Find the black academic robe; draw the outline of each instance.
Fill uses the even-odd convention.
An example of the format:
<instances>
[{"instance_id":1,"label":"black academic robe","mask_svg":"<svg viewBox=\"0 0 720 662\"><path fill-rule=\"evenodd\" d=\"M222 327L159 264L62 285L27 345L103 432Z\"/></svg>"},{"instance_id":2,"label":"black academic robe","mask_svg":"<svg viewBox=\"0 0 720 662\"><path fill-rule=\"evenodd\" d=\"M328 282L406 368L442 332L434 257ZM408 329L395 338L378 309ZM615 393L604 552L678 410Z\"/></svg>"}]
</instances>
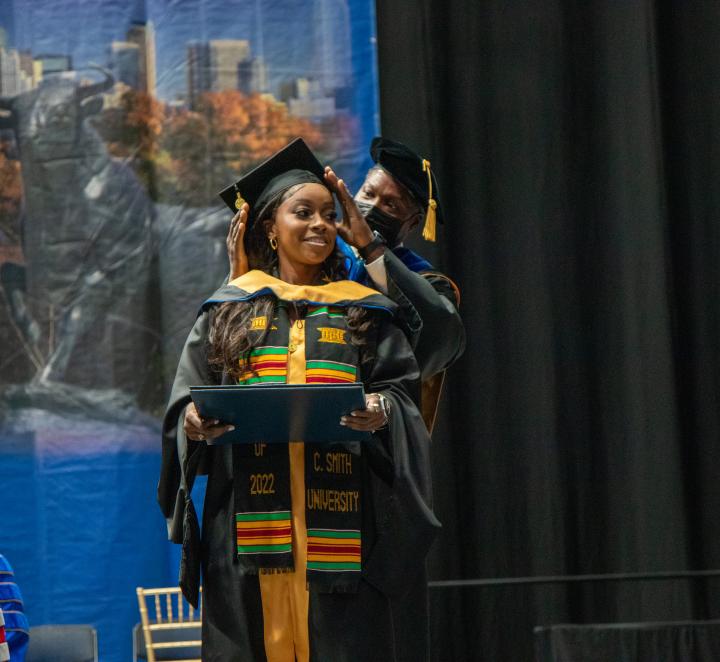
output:
<instances>
[{"instance_id":1,"label":"black academic robe","mask_svg":"<svg viewBox=\"0 0 720 662\"><path fill-rule=\"evenodd\" d=\"M398 316L413 345L416 359L421 371L422 391L420 406L426 425L432 431L444 378L444 371L463 354L466 341L464 327L459 314L460 294L454 283L423 260L406 249L401 249L398 254L389 250L384 253L389 298L399 305ZM391 598L397 662L410 662L426 659L430 645L428 633L416 624L428 621L427 574L423 568L423 580L416 583L406 592Z\"/></svg>"},{"instance_id":2,"label":"black academic robe","mask_svg":"<svg viewBox=\"0 0 720 662\"><path fill-rule=\"evenodd\" d=\"M356 661L396 660L396 650L409 650L416 644L397 641L393 628L390 599L425 591L424 560L439 525L432 511L428 434L416 405L419 373L411 345L392 319L396 305L372 290L346 282L299 290L300 301L337 306L365 305L377 319L374 361L360 370L366 392L382 392L393 406L388 427L362 446L362 573L356 593L319 593L310 586L309 627L311 660ZM262 614L258 577L240 572L235 553L234 524L234 489L232 451L229 445L210 445L186 440L183 430L183 410L190 400L189 385L218 383L224 379L208 367L206 351L208 320L207 306L200 314L184 346L163 425L163 454L158 499L167 521L170 540L183 545L180 582L187 599L196 603L201 567L203 580L203 660L265 660ZM293 299L293 288L264 274L258 281L258 272L251 272L220 289L209 302L241 299L262 292L288 301ZM201 537L190 493L196 475L208 473ZM426 637L427 621L415 624L406 635ZM347 292L358 294L348 299Z\"/></svg>"},{"instance_id":3,"label":"black academic robe","mask_svg":"<svg viewBox=\"0 0 720 662\"><path fill-rule=\"evenodd\" d=\"M459 303L459 292L453 282L445 275L433 269L421 267L416 271L392 251L385 251L384 258L388 281L388 297L399 305L399 315L412 340L422 379L425 380L443 371L462 355L465 347L465 336L464 327L458 311Z\"/></svg>"}]
</instances>

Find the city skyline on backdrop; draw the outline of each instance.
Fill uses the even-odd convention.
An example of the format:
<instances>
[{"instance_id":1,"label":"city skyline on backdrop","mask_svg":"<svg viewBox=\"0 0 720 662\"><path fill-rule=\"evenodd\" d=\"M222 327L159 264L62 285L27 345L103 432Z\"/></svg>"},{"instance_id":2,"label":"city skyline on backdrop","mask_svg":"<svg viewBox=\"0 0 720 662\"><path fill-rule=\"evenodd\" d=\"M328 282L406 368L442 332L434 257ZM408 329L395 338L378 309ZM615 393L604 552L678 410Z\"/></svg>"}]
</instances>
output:
<instances>
[{"instance_id":1,"label":"city skyline on backdrop","mask_svg":"<svg viewBox=\"0 0 720 662\"><path fill-rule=\"evenodd\" d=\"M111 71L117 83L148 93L171 105L192 108L202 92L236 89L246 94L260 93L287 105L289 114L310 119L323 119L350 108L353 76L348 0L314 0L311 4L288 0L283 3L283 22L278 22L278 6L264 8L259 0L226 0L202 3L173 3L173 12L162 12L164 2L137 2L125 11L125 31L118 30L117 4L99 2L113 15L98 18L73 45L65 38L51 38L53 11L31 29L27 25L32 16L0 10L0 96L12 96L37 86L45 77L71 71L87 76L90 65L101 65ZM214 13L233 6L254 10L237 13L231 24L218 24ZM305 22L288 20L294 13L311 18ZM50 2L39 0L36 11Z\"/></svg>"}]
</instances>

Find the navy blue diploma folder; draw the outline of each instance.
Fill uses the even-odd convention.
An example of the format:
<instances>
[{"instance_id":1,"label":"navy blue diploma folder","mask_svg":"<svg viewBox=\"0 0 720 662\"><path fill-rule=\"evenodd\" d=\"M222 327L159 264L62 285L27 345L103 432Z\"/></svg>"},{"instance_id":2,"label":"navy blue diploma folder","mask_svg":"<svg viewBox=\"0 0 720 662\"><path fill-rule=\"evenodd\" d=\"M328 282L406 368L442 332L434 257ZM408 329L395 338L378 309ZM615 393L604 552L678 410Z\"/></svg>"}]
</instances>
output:
<instances>
[{"instance_id":1,"label":"navy blue diploma folder","mask_svg":"<svg viewBox=\"0 0 720 662\"><path fill-rule=\"evenodd\" d=\"M365 409L364 389L362 383L308 385L302 384L203 386L190 386L190 394L202 418L217 419L223 423L233 424L235 429L213 440L208 440L207 444L244 443L273 443L295 441L318 443L340 441L362 441L370 438L370 433L355 431L340 425L340 418L354 410Z\"/></svg>"}]
</instances>

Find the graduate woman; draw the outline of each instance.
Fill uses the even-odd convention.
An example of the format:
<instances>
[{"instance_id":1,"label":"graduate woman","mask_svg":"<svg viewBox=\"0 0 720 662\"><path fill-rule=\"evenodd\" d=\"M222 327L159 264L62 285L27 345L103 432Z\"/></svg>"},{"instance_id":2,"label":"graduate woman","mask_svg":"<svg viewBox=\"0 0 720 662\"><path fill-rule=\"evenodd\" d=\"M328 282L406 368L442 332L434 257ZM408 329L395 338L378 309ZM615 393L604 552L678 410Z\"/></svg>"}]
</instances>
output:
<instances>
[{"instance_id":1,"label":"graduate woman","mask_svg":"<svg viewBox=\"0 0 720 662\"><path fill-rule=\"evenodd\" d=\"M394 321L395 304L376 291L345 279L345 259L336 249L335 200L323 180L323 168L299 139L254 170L223 194L250 208L244 240L250 271L220 289L204 303L182 353L163 426L163 462L158 494L172 541L183 544L180 583L188 600L197 603L201 569L203 588L203 660L292 662L299 661L393 661L402 645L394 638L390 602L424 582L423 563L439 524L432 513L427 431L416 406L419 371L409 343ZM202 420L190 399L189 386L207 384L316 383L363 382L367 407L341 419L346 428L373 432L370 441L320 444L207 444L229 430L222 421ZM208 473L202 532L189 494L198 473ZM411 636L426 637L427 622L418 622Z\"/></svg>"}]
</instances>

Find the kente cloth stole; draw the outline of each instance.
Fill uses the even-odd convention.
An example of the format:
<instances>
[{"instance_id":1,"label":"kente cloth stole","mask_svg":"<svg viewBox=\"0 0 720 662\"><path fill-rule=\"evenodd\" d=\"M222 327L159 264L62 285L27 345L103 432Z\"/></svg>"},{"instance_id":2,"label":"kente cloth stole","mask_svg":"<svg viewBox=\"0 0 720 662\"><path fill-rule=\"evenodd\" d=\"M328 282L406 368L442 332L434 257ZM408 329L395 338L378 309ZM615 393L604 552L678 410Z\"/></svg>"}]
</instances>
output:
<instances>
[{"instance_id":1,"label":"kente cloth stole","mask_svg":"<svg viewBox=\"0 0 720 662\"><path fill-rule=\"evenodd\" d=\"M305 514L307 530L307 581L317 590L325 592L356 591L361 569L361 444L356 442L305 444ZM238 561L243 572L250 574L288 571L294 568L293 551L289 454L287 444L258 444L234 444L233 455L237 548ZM350 342L343 310L330 306L309 307L303 321L305 341L305 383L335 383L359 381L359 351ZM287 383L289 357L293 351L290 336L290 321L285 307L278 306L273 319L255 318L250 327L258 333L268 332L261 344L250 355L250 369L243 374L239 384Z\"/></svg>"}]
</instances>

